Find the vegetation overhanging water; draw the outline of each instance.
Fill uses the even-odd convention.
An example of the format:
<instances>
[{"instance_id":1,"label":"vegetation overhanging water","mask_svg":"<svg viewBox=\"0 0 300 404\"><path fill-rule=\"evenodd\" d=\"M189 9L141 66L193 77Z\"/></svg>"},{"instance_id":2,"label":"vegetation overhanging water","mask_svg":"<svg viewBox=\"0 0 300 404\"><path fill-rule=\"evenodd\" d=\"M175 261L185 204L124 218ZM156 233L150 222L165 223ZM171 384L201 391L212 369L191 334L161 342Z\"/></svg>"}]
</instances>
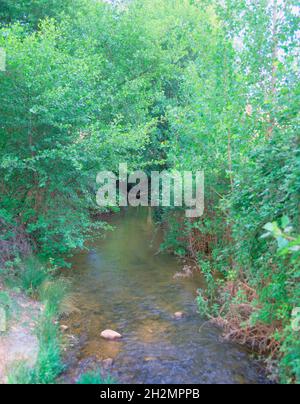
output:
<instances>
[{"instance_id":1,"label":"vegetation overhanging water","mask_svg":"<svg viewBox=\"0 0 300 404\"><path fill-rule=\"evenodd\" d=\"M68 286L60 276L73 252L84 248L93 232L102 236L106 229L105 223L93 220L103 213L95 198L99 172L115 172L120 164L127 164L131 173L135 170L185 172L205 171L205 212L199 219L175 220L173 207L162 206L159 215L167 230L163 243L165 249L193 260L204 276L207 285L197 295L199 314L221 326L226 337L266 356L272 380L292 384L300 382L300 157L299 114L299 28L300 8L297 0L103 0L0 0L0 314L0 329L9 317L8 332L13 329L12 315L16 301L32 304L32 298L39 298L46 307L37 327L38 340L34 350L39 352L35 367L21 370L12 380L36 384L55 382L63 369L58 318L61 314L61 301L67 293ZM179 364L186 363L173 380L186 380L185 369L205 369L215 363L214 349L204 350L203 345L215 344L215 335L200 340L197 321L201 323L201 335L212 328L188 315L180 321L174 322L170 313L178 304L189 313L194 306L195 289L189 290L189 280L172 280L171 267L178 265L171 257L155 255L146 250L146 233L136 226L139 236L122 231L129 222L129 215L111 237L95 246L92 253L81 253L74 258L75 277L86 299L86 326L75 320L71 330L85 328L88 342L81 353L109 354L98 337L98 328L113 326L123 329L124 339L116 348L115 363L132 375L138 366L138 377L148 380L145 374L151 366L159 373L160 361L147 356L142 367L142 351L136 339L133 371L124 365L141 321L134 311L153 318L156 306L163 333L158 326L150 335L159 335L157 346L177 340L182 354L163 351L161 357L170 357L168 374ZM192 335L199 337L198 346L191 353L181 337L193 344ZM145 252L141 257L129 247L134 243ZM28 344L10 343L13 352L16 345L28 353ZM222 355L223 373L229 372L228 381L233 378ZM32 331L25 325L16 338ZM2 359L7 351L1 335ZM96 316L87 306L94 301ZM88 289L93 282L97 286L92 294ZM101 268L107 262L112 274ZM148 299L160 290L155 302ZM131 266L140 259L144 265ZM24 309L23 318L31 313ZM87 324L91 317L95 325Z\"/></svg>"}]
</instances>

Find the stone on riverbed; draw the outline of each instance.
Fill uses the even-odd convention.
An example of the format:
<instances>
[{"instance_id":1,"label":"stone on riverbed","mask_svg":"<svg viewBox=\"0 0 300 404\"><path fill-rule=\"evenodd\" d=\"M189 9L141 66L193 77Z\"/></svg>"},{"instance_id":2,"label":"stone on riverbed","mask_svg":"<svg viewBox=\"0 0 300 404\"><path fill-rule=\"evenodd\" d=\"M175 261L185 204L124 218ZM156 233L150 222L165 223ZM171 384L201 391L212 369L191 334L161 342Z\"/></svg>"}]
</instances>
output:
<instances>
[{"instance_id":1,"label":"stone on riverbed","mask_svg":"<svg viewBox=\"0 0 300 404\"><path fill-rule=\"evenodd\" d=\"M184 313L182 312L178 312L174 313L175 320L176 319L182 319L184 317Z\"/></svg>"},{"instance_id":2,"label":"stone on riverbed","mask_svg":"<svg viewBox=\"0 0 300 404\"><path fill-rule=\"evenodd\" d=\"M154 357L149 356L151 357L146 357L144 358L145 362L152 362L158 360L156 359L158 358Z\"/></svg>"},{"instance_id":3,"label":"stone on riverbed","mask_svg":"<svg viewBox=\"0 0 300 404\"><path fill-rule=\"evenodd\" d=\"M122 335L112 330L106 330L101 333L101 337L107 340L108 340L112 341L117 340L122 338Z\"/></svg>"},{"instance_id":4,"label":"stone on riverbed","mask_svg":"<svg viewBox=\"0 0 300 404\"><path fill-rule=\"evenodd\" d=\"M114 362L112 358L108 358L102 361L103 368L104 367L106 369L107 369L113 366L113 362Z\"/></svg>"}]
</instances>

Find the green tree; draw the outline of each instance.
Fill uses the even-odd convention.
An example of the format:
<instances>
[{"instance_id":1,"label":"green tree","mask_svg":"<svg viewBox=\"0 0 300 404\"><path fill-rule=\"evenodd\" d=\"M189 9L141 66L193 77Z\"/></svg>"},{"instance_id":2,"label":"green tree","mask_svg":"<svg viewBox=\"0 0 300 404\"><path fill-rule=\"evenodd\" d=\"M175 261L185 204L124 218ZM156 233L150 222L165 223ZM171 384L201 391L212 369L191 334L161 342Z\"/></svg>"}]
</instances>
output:
<instances>
[{"instance_id":1,"label":"green tree","mask_svg":"<svg viewBox=\"0 0 300 404\"><path fill-rule=\"evenodd\" d=\"M7 0L0 0L0 23L5 24L13 23L18 21L25 24L29 24L34 27L37 27L39 21L47 17L59 18L63 13L70 13L74 14L74 10L82 5L85 0L13 0L15 1Z\"/></svg>"}]
</instances>

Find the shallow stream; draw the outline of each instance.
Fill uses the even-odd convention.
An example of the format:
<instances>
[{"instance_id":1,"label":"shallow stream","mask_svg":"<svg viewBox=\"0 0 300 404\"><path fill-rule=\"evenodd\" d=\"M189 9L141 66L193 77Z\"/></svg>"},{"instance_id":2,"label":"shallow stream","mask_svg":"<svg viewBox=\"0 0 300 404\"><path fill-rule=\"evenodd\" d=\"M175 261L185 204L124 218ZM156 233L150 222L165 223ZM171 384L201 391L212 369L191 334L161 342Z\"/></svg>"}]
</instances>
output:
<instances>
[{"instance_id":1,"label":"shallow stream","mask_svg":"<svg viewBox=\"0 0 300 404\"><path fill-rule=\"evenodd\" d=\"M146 209L133 209L111 218L110 222L116 229L109 233L105 239L95 242L89 251L78 252L72 260L73 268L69 275L73 284L76 307L81 311L73 314L67 322L73 335L86 335L78 359L83 360L93 357L100 361L111 358L114 362L110 372L121 383L179 383L183 384L192 383L200 384L207 383L264 383L265 381L257 365L246 350L239 346L222 341L220 330L205 322L197 312L196 297L198 288L203 286L203 281L199 273L190 278L173 277L182 270L183 265L172 255L157 253L162 239L161 230L155 227ZM123 334L121 342L110 342L101 338L100 333L106 329L111 329ZM174 312L185 312L184 316L181 320L174 317Z\"/></svg>"}]
</instances>

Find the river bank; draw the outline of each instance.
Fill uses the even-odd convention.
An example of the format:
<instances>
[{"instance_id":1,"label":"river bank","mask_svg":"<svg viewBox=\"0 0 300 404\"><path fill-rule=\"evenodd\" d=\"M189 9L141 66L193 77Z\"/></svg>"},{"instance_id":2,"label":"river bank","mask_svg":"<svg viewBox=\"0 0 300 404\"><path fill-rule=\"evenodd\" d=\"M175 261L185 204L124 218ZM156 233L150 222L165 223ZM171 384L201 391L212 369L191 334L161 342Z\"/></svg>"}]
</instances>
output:
<instances>
[{"instance_id":1,"label":"river bank","mask_svg":"<svg viewBox=\"0 0 300 404\"><path fill-rule=\"evenodd\" d=\"M37 335L37 329L39 317L44 312L44 305L29 298L23 293L19 291L13 291L6 288L0 284L0 297L3 314L5 311L5 319L2 318L3 327L0 331L0 384L7 384L9 381L9 375L14 366L22 362L27 363L29 367L33 368L37 361L39 349L39 343Z\"/></svg>"}]
</instances>

